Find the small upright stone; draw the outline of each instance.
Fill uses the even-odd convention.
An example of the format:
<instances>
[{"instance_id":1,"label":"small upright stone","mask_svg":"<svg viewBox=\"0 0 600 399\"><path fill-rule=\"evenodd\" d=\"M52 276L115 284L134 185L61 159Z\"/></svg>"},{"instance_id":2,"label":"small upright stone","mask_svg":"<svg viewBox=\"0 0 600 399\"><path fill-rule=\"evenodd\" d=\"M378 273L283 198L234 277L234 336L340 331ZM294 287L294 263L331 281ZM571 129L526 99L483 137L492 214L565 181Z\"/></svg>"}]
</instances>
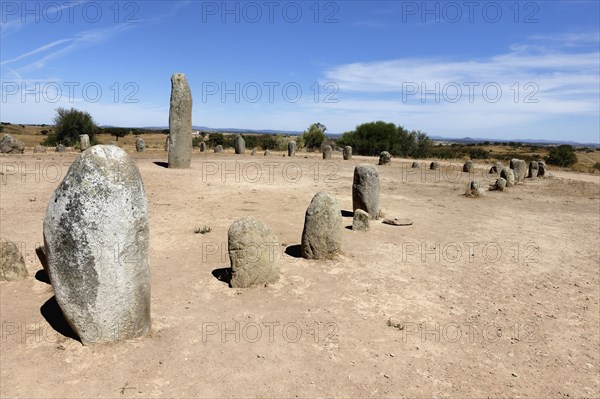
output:
<instances>
[{"instance_id":1,"label":"small upright stone","mask_svg":"<svg viewBox=\"0 0 600 399\"><path fill-rule=\"evenodd\" d=\"M538 161L538 177L543 177L545 176L546 168L546 163L543 161Z\"/></svg>"},{"instance_id":2,"label":"small upright stone","mask_svg":"<svg viewBox=\"0 0 600 399\"><path fill-rule=\"evenodd\" d=\"M150 277L148 260L149 246L148 207L143 183L137 166L121 148L108 145L96 145L85 151L73 162L66 175L49 200L43 227L45 251L47 256L47 270L58 303L66 319L80 338L83 344L91 344L118 341L142 336L150 332Z\"/></svg>"},{"instance_id":3,"label":"small upright stone","mask_svg":"<svg viewBox=\"0 0 600 399\"><path fill-rule=\"evenodd\" d=\"M466 194L469 197L475 197L484 196L485 192L479 183L478 183L474 181L470 181L467 187Z\"/></svg>"},{"instance_id":4,"label":"small upright stone","mask_svg":"<svg viewBox=\"0 0 600 399\"><path fill-rule=\"evenodd\" d=\"M525 178L527 173L526 170L526 161L514 158L510 160L510 168L514 170L515 180L515 184L524 181Z\"/></svg>"},{"instance_id":5,"label":"small upright stone","mask_svg":"<svg viewBox=\"0 0 600 399\"><path fill-rule=\"evenodd\" d=\"M539 165L537 161L532 161L529 163L528 178L536 178L538 175L539 169Z\"/></svg>"},{"instance_id":6,"label":"small upright stone","mask_svg":"<svg viewBox=\"0 0 600 399\"><path fill-rule=\"evenodd\" d=\"M353 208L354 213L357 209L361 209L369 214L371 219L378 219L379 215L380 189L380 184L378 171L375 165L365 164L355 166L352 190Z\"/></svg>"},{"instance_id":7,"label":"small upright stone","mask_svg":"<svg viewBox=\"0 0 600 399\"><path fill-rule=\"evenodd\" d=\"M257 148L253 148L253 150L251 152L251 156L255 156L257 152Z\"/></svg>"},{"instance_id":8,"label":"small upright stone","mask_svg":"<svg viewBox=\"0 0 600 399\"><path fill-rule=\"evenodd\" d=\"M81 134L83 135L79 135L80 141L80 151L82 152L90 148L90 142L89 135L85 134Z\"/></svg>"},{"instance_id":9,"label":"small upright stone","mask_svg":"<svg viewBox=\"0 0 600 399\"><path fill-rule=\"evenodd\" d=\"M34 148L34 153L46 153L47 150L45 146L40 145L36 145Z\"/></svg>"},{"instance_id":10,"label":"small upright stone","mask_svg":"<svg viewBox=\"0 0 600 399\"><path fill-rule=\"evenodd\" d=\"M269 156L270 154L270 150L266 149L264 152L264 156Z\"/></svg>"},{"instance_id":11,"label":"small upright stone","mask_svg":"<svg viewBox=\"0 0 600 399\"><path fill-rule=\"evenodd\" d=\"M468 161L464 163L463 168L463 172L467 173L471 173L473 171L474 165L472 161Z\"/></svg>"},{"instance_id":12,"label":"small upright stone","mask_svg":"<svg viewBox=\"0 0 600 399\"><path fill-rule=\"evenodd\" d=\"M351 160L352 158L352 147L350 146L345 146L343 149L343 160Z\"/></svg>"},{"instance_id":13,"label":"small upright stone","mask_svg":"<svg viewBox=\"0 0 600 399\"><path fill-rule=\"evenodd\" d=\"M243 288L268 284L276 282L279 278L278 258L280 245L272 230L265 224L252 217L244 217L236 220L230 227L228 231L228 249L232 271L231 286L235 288Z\"/></svg>"},{"instance_id":14,"label":"small upright stone","mask_svg":"<svg viewBox=\"0 0 600 399\"><path fill-rule=\"evenodd\" d=\"M505 191L506 183L507 185L507 180L501 177L496 180L496 181L490 188L491 191L495 191L493 190L500 191Z\"/></svg>"},{"instance_id":15,"label":"small upright stone","mask_svg":"<svg viewBox=\"0 0 600 399\"><path fill-rule=\"evenodd\" d=\"M223 151L223 147L222 145L218 145L214 148L214 152L217 153L221 153Z\"/></svg>"},{"instance_id":16,"label":"small upright stone","mask_svg":"<svg viewBox=\"0 0 600 399\"><path fill-rule=\"evenodd\" d=\"M288 156L290 157L294 156L296 151L297 145L295 141L292 140L288 142Z\"/></svg>"},{"instance_id":17,"label":"small upright stone","mask_svg":"<svg viewBox=\"0 0 600 399\"><path fill-rule=\"evenodd\" d=\"M62 144L58 144L55 149L55 152L58 152L63 153L61 152L66 152L67 148Z\"/></svg>"},{"instance_id":18,"label":"small upright stone","mask_svg":"<svg viewBox=\"0 0 600 399\"><path fill-rule=\"evenodd\" d=\"M313 198L305 214L305 220L301 243L301 256L307 259L331 259L341 251L342 221L341 211L335 198L330 193L324 192L319 192Z\"/></svg>"},{"instance_id":19,"label":"small upright stone","mask_svg":"<svg viewBox=\"0 0 600 399\"><path fill-rule=\"evenodd\" d=\"M384 151L380 153L379 160L379 165L386 165L390 163L391 161L391 156L389 152L385 151Z\"/></svg>"},{"instance_id":20,"label":"small upright stone","mask_svg":"<svg viewBox=\"0 0 600 399\"><path fill-rule=\"evenodd\" d=\"M0 240L0 281L15 281L24 279L29 275L25 265L24 259L16 244L7 240Z\"/></svg>"},{"instance_id":21,"label":"small upright stone","mask_svg":"<svg viewBox=\"0 0 600 399\"><path fill-rule=\"evenodd\" d=\"M430 163L430 169L433 170L438 170L440 165L438 162L434 161Z\"/></svg>"},{"instance_id":22,"label":"small upright stone","mask_svg":"<svg viewBox=\"0 0 600 399\"><path fill-rule=\"evenodd\" d=\"M144 152L145 150L145 142L141 137L137 137L135 144L137 153L138 152Z\"/></svg>"},{"instance_id":23,"label":"small upright stone","mask_svg":"<svg viewBox=\"0 0 600 399\"><path fill-rule=\"evenodd\" d=\"M414 161L411 166L413 168L419 168L421 167L421 163L416 161Z\"/></svg>"},{"instance_id":24,"label":"small upright stone","mask_svg":"<svg viewBox=\"0 0 600 399\"><path fill-rule=\"evenodd\" d=\"M174 73L171 78L171 92L169 118L169 128L168 165L169 168L190 168L192 152L192 97L190 88L185 75L181 73Z\"/></svg>"},{"instance_id":25,"label":"small upright stone","mask_svg":"<svg viewBox=\"0 0 600 399\"><path fill-rule=\"evenodd\" d=\"M515 177L513 169L504 167L500 173L500 177L506 180L506 187L510 187L515 185Z\"/></svg>"},{"instance_id":26,"label":"small upright stone","mask_svg":"<svg viewBox=\"0 0 600 399\"><path fill-rule=\"evenodd\" d=\"M332 154L332 150L331 146L327 145L325 145L323 149L323 159L328 160L326 159L331 159Z\"/></svg>"},{"instance_id":27,"label":"small upright stone","mask_svg":"<svg viewBox=\"0 0 600 399\"><path fill-rule=\"evenodd\" d=\"M368 213L361 209L358 209L354 211L352 230L353 228L353 231L367 231L369 228L370 217Z\"/></svg>"},{"instance_id":28,"label":"small upright stone","mask_svg":"<svg viewBox=\"0 0 600 399\"><path fill-rule=\"evenodd\" d=\"M245 153L245 141L242 136L238 134L235 138L234 141L234 146L235 154L236 154L240 155Z\"/></svg>"},{"instance_id":29,"label":"small upright stone","mask_svg":"<svg viewBox=\"0 0 600 399\"><path fill-rule=\"evenodd\" d=\"M11 135L7 134L0 140L0 153L24 153L24 143L14 138Z\"/></svg>"},{"instance_id":30,"label":"small upright stone","mask_svg":"<svg viewBox=\"0 0 600 399\"><path fill-rule=\"evenodd\" d=\"M489 171L489 174L497 173L501 172L501 171L503 167L501 163L497 163L493 165L492 165Z\"/></svg>"},{"instance_id":31,"label":"small upright stone","mask_svg":"<svg viewBox=\"0 0 600 399\"><path fill-rule=\"evenodd\" d=\"M198 146L200 151L201 152L205 152L207 148L206 145L207 144L203 141L201 141Z\"/></svg>"}]
</instances>

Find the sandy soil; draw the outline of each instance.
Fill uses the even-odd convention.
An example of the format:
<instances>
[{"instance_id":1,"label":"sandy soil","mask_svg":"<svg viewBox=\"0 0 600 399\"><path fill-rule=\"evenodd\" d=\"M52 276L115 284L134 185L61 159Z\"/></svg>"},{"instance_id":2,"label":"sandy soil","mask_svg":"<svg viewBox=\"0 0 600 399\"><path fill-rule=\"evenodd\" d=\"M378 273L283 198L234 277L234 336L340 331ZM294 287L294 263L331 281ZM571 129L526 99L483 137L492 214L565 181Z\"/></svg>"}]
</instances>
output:
<instances>
[{"instance_id":1,"label":"sandy soil","mask_svg":"<svg viewBox=\"0 0 600 399\"><path fill-rule=\"evenodd\" d=\"M317 262L296 258L306 209L316 191L333 192L343 210L351 211L352 168L360 162L376 163L375 158L357 157L345 162L337 152L332 161L322 161L317 154L294 157L195 153L191 170L169 170L154 161L166 161L166 153L157 149L134 157L144 179L150 210L153 332L151 336L118 344L83 346L68 333L34 250L42 243L42 223L48 199L77 153L1 156L0 235L20 244L31 276L22 282L0 283L1 346L0 351L0 396L5 397L348 397L600 397L599 263L600 183L598 176L562 172L474 200L463 195L469 176L447 162L441 172L411 170L409 160L394 159L391 166L381 167L381 203L386 215L413 219L414 225L400 228L376 222L366 234L343 228L343 255L335 261ZM233 289L217 278L228 265L227 228L237 217L254 216L271 226L282 244L282 279L272 286L249 289ZM475 180L485 183L493 181L484 165L478 165ZM195 227L212 227L209 234L194 234ZM344 212L344 226L351 226L350 212Z\"/></svg>"}]
</instances>

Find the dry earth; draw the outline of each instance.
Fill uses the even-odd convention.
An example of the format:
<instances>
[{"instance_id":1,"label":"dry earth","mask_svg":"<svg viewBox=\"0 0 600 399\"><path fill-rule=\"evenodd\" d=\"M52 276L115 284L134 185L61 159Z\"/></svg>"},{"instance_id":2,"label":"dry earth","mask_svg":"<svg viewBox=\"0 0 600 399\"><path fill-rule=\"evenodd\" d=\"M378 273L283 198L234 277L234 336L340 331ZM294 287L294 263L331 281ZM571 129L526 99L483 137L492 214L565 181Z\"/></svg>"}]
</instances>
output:
<instances>
[{"instance_id":1,"label":"dry earth","mask_svg":"<svg viewBox=\"0 0 600 399\"><path fill-rule=\"evenodd\" d=\"M337 152L332 161L323 161L316 154L294 157L195 153L191 170L169 170L154 162L167 159L164 151L153 149L143 155L133 154L143 177L150 208L153 333L149 337L118 344L83 346L70 336L34 250L42 243L42 223L48 199L77 153L1 156L0 236L21 244L30 275L25 281L1 284L0 396L5 397L336 397L599 397L600 389L599 271L600 187L599 176L562 172L499 192L489 192L485 198L473 199L463 196L468 177L457 163L438 172L410 169L410 160L393 159L391 166L381 167L381 203L386 215L413 219L413 226L397 227L375 222L367 234L343 229L343 255L335 261L317 262L296 258L306 209L314 193L324 190L334 194L343 210L350 211L353 165L363 162L376 163L375 158L357 157L345 162ZM249 289L233 289L215 277L228 267L227 228L237 217L254 216L269 225L282 243L282 279L272 286ZM493 180L481 163L474 179L486 183ZM194 234L195 227L211 226L210 234ZM345 213L344 226L350 226L352 218Z\"/></svg>"}]
</instances>

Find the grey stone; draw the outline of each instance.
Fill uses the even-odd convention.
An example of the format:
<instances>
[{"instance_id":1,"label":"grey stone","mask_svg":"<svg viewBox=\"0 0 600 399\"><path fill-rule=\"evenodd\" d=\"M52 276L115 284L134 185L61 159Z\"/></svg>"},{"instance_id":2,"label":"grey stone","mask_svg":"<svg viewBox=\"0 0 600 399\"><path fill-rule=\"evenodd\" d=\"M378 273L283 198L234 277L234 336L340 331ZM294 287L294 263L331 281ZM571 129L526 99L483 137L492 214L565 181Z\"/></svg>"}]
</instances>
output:
<instances>
[{"instance_id":1,"label":"grey stone","mask_svg":"<svg viewBox=\"0 0 600 399\"><path fill-rule=\"evenodd\" d=\"M346 160L351 160L352 158L352 154L353 150L351 146L345 146L343 149L343 159Z\"/></svg>"},{"instance_id":2,"label":"grey stone","mask_svg":"<svg viewBox=\"0 0 600 399\"><path fill-rule=\"evenodd\" d=\"M135 144L137 153L138 152L144 152L146 147L145 145L145 141L140 137L137 137L136 140Z\"/></svg>"},{"instance_id":3,"label":"grey stone","mask_svg":"<svg viewBox=\"0 0 600 399\"><path fill-rule=\"evenodd\" d=\"M332 150L331 146L327 145L326 144L323 148L323 159L331 159L332 154Z\"/></svg>"},{"instance_id":4,"label":"grey stone","mask_svg":"<svg viewBox=\"0 0 600 399\"><path fill-rule=\"evenodd\" d=\"M167 136L165 142L164 149L165 151L169 151L169 136Z\"/></svg>"},{"instance_id":5,"label":"grey stone","mask_svg":"<svg viewBox=\"0 0 600 399\"><path fill-rule=\"evenodd\" d=\"M514 170L515 178L515 184L519 182L523 182L526 176L527 172L526 170L527 166L525 161L519 159L513 158L510 162L510 168Z\"/></svg>"},{"instance_id":6,"label":"grey stone","mask_svg":"<svg viewBox=\"0 0 600 399\"><path fill-rule=\"evenodd\" d=\"M472 161L468 161L464 163L463 168L463 172L467 173L471 173L473 171L474 167L474 163Z\"/></svg>"},{"instance_id":7,"label":"grey stone","mask_svg":"<svg viewBox=\"0 0 600 399\"><path fill-rule=\"evenodd\" d=\"M438 162L434 161L430 163L430 169L433 170L438 170L440 166L440 164Z\"/></svg>"},{"instance_id":8,"label":"grey stone","mask_svg":"<svg viewBox=\"0 0 600 399\"><path fill-rule=\"evenodd\" d=\"M528 177L531 178L536 178L538 175L539 169L539 165L537 161L531 161L529 164Z\"/></svg>"},{"instance_id":9,"label":"grey stone","mask_svg":"<svg viewBox=\"0 0 600 399\"><path fill-rule=\"evenodd\" d=\"M500 177L506 180L506 187L510 187L515 185L515 179L514 170L510 168L505 167L501 170Z\"/></svg>"},{"instance_id":10,"label":"grey stone","mask_svg":"<svg viewBox=\"0 0 600 399\"><path fill-rule=\"evenodd\" d=\"M470 197L475 197L484 196L485 192L479 183L471 180L467 186L466 195Z\"/></svg>"},{"instance_id":11,"label":"grey stone","mask_svg":"<svg viewBox=\"0 0 600 399\"><path fill-rule=\"evenodd\" d=\"M80 136L79 134L80 144L80 151L82 152L90 148L90 140L89 135L85 134L81 134Z\"/></svg>"},{"instance_id":12,"label":"grey stone","mask_svg":"<svg viewBox=\"0 0 600 399\"><path fill-rule=\"evenodd\" d=\"M368 213L361 209L358 209L354 211L352 227L353 231L368 231L370 222L370 217Z\"/></svg>"},{"instance_id":13,"label":"grey stone","mask_svg":"<svg viewBox=\"0 0 600 399\"><path fill-rule=\"evenodd\" d=\"M385 151L384 151L380 153L379 160L379 165L386 165L390 163L391 161L391 156L389 152Z\"/></svg>"},{"instance_id":14,"label":"grey stone","mask_svg":"<svg viewBox=\"0 0 600 399\"><path fill-rule=\"evenodd\" d=\"M150 277L148 260L149 244L148 212L147 201L143 183L137 166L122 149L115 146L97 145L83 152L72 164L65 177L50 198L45 217L43 230L48 274L58 303L66 319L80 338L83 344L91 344L118 341L145 335L150 331Z\"/></svg>"},{"instance_id":15,"label":"grey stone","mask_svg":"<svg viewBox=\"0 0 600 399\"><path fill-rule=\"evenodd\" d=\"M330 259L336 256L341 250L342 226L342 218L340 209L334 196L326 192L318 192L313 198L306 212L304 226L301 243L301 256L307 259Z\"/></svg>"},{"instance_id":16,"label":"grey stone","mask_svg":"<svg viewBox=\"0 0 600 399\"><path fill-rule=\"evenodd\" d=\"M168 168L190 168L192 152L192 95L185 74L179 73L174 73L171 78L171 92L169 118L169 125Z\"/></svg>"},{"instance_id":17,"label":"grey stone","mask_svg":"<svg viewBox=\"0 0 600 399\"><path fill-rule=\"evenodd\" d=\"M24 153L24 143L14 138L11 135L7 134L0 140L0 153Z\"/></svg>"},{"instance_id":18,"label":"grey stone","mask_svg":"<svg viewBox=\"0 0 600 399\"><path fill-rule=\"evenodd\" d=\"M235 220L228 230L228 248L232 271L231 286L235 288L243 288L274 283L279 279L280 270L278 264L280 245L272 230L265 224L252 217L246 217Z\"/></svg>"},{"instance_id":19,"label":"grey stone","mask_svg":"<svg viewBox=\"0 0 600 399\"><path fill-rule=\"evenodd\" d=\"M288 142L288 156L290 157L294 156L297 148L297 145L295 141L292 140Z\"/></svg>"},{"instance_id":20,"label":"grey stone","mask_svg":"<svg viewBox=\"0 0 600 399\"><path fill-rule=\"evenodd\" d=\"M29 275L25 265L24 259L16 244L7 240L0 240L0 281L15 281L24 279Z\"/></svg>"},{"instance_id":21,"label":"grey stone","mask_svg":"<svg viewBox=\"0 0 600 399\"><path fill-rule=\"evenodd\" d=\"M257 152L257 149L255 148L254 147L251 153L251 156L255 156Z\"/></svg>"},{"instance_id":22,"label":"grey stone","mask_svg":"<svg viewBox=\"0 0 600 399\"><path fill-rule=\"evenodd\" d=\"M214 152L217 153L221 153L223 151L223 147L222 145L218 145L214 148Z\"/></svg>"},{"instance_id":23,"label":"grey stone","mask_svg":"<svg viewBox=\"0 0 600 399\"><path fill-rule=\"evenodd\" d=\"M353 210L355 213L357 209L361 209L369 214L371 219L379 219L380 189L380 184L378 171L375 165L365 164L355 166L352 190Z\"/></svg>"},{"instance_id":24,"label":"grey stone","mask_svg":"<svg viewBox=\"0 0 600 399\"><path fill-rule=\"evenodd\" d=\"M34 148L34 153L46 153L47 150L45 146L40 145L36 145Z\"/></svg>"},{"instance_id":25,"label":"grey stone","mask_svg":"<svg viewBox=\"0 0 600 399\"><path fill-rule=\"evenodd\" d=\"M411 166L413 168L419 168L421 167L421 163L416 161L414 161Z\"/></svg>"},{"instance_id":26,"label":"grey stone","mask_svg":"<svg viewBox=\"0 0 600 399\"><path fill-rule=\"evenodd\" d=\"M270 150L266 149L268 150L265 150L264 155L265 156L269 156L270 154Z\"/></svg>"},{"instance_id":27,"label":"grey stone","mask_svg":"<svg viewBox=\"0 0 600 399\"><path fill-rule=\"evenodd\" d=\"M55 152L66 152L67 148L62 144L58 144L55 149Z\"/></svg>"},{"instance_id":28,"label":"grey stone","mask_svg":"<svg viewBox=\"0 0 600 399\"><path fill-rule=\"evenodd\" d=\"M234 146L235 154L236 154L240 155L245 153L245 141L242 136L238 134L235 138L234 141Z\"/></svg>"},{"instance_id":29,"label":"grey stone","mask_svg":"<svg viewBox=\"0 0 600 399\"><path fill-rule=\"evenodd\" d=\"M201 152L205 152L207 148L206 143L203 141L201 141L198 146L200 151Z\"/></svg>"},{"instance_id":30,"label":"grey stone","mask_svg":"<svg viewBox=\"0 0 600 399\"><path fill-rule=\"evenodd\" d=\"M492 165L489 171L489 174L499 173L502 169L502 165L497 164L493 164L495 165Z\"/></svg>"},{"instance_id":31,"label":"grey stone","mask_svg":"<svg viewBox=\"0 0 600 399\"><path fill-rule=\"evenodd\" d=\"M538 161L538 177L543 177L545 176L546 168L546 163L543 161Z\"/></svg>"},{"instance_id":32,"label":"grey stone","mask_svg":"<svg viewBox=\"0 0 600 399\"><path fill-rule=\"evenodd\" d=\"M495 191L493 190L500 191L505 191L506 186L507 184L507 180L501 177L500 176L490 188L490 190Z\"/></svg>"}]
</instances>

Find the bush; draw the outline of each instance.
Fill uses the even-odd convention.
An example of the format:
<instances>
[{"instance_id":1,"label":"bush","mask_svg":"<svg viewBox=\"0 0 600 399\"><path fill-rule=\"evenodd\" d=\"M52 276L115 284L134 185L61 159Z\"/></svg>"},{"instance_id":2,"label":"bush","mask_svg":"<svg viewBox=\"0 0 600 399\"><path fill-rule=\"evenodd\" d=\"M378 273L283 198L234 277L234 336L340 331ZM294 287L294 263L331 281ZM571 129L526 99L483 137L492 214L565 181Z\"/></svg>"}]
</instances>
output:
<instances>
[{"instance_id":1,"label":"bush","mask_svg":"<svg viewBox=\"0 0 600 399\"><path fill-rule=\"evenodd\" d=\"M596 162L593 166L594 169L599 170L600 170L600 162Z\"/></svg>"},{"instance_id":2,"label":"bush","mask_svg":"<svg viewBox=\"0 0 600 399\"><path fill-rule=\"evenodd\" d=\"M67 146L71 146L79 142L79 134L88 134L92 143L95 142L94 137L98 129L91 116L89 113L72 108L68 110L64 108L59 108L56 110L57 114L54 119L55 125L55 140L57 143L61 143Z\"/></svg>"},{"instance_id":3,"label":"bush","mask_svg":"<svg viewBox=\"0 0 600 399\"><path fill-rule=\"evenodd\" d=\"M560 145L550 149L546 161L550 165L555 165L563 167L567 167L571 166L577 162L577 157L574 150L572 146L568 145Z\"/></svg>"},{"instance_id":4,"label":"bush","mask_svg":"<svg viewBox=\"0 0 600 399\"><path fill-rule=\"evenodd\" d=\"M484 159L488 158L488 153L486 150L479 148L473 148L475 149L470 149L468 152L469 157L472 159Z\"/></svg>"},{"instance_id":5,"label":"bush","mask_svg":"<svg viewBox=\"0 0 600 399\"><path fill-rule=\"evenodd\" d=\"M46 137L41 143L42 146L50 147L54 147L58 144L57 137L55 133L49 133Z\"/></svg>"},{"instance_id":6,"label":"bush","mask_svg":"<svg viewBox=\"0 0 600 399\"><path fill-rule=\"evenodd\" d=\"M320 149L322 144L326 138L325 133L326 129L325 125L324 125L319 122L311 124L309 128L303 133L302 138L305 147L312 150Z\"/></svg>"}]
</instances>

